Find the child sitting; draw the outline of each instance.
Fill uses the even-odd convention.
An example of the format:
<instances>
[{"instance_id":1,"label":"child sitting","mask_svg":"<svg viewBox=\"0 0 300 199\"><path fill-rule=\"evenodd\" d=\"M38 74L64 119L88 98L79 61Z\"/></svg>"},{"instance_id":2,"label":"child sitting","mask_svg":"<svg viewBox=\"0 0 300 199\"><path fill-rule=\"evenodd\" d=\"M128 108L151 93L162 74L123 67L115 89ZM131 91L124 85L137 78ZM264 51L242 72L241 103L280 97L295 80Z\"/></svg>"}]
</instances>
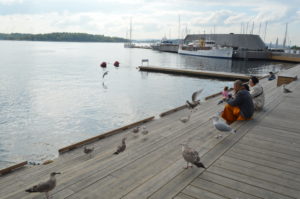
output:
<instances>
[{"instance_id":1,"label":"child sitting","mask_svg":"<svg viewBox=\"0 0 300 199\"><path fill-rule=\"evenodd\" d=\"M233 95L229 94L229 90L228 86L225 86L223 91L221 92L223 99L218 102L218 104L220 104L226 101L231 98L233 97L231 96Z\"/></svg>"}]
</instances>

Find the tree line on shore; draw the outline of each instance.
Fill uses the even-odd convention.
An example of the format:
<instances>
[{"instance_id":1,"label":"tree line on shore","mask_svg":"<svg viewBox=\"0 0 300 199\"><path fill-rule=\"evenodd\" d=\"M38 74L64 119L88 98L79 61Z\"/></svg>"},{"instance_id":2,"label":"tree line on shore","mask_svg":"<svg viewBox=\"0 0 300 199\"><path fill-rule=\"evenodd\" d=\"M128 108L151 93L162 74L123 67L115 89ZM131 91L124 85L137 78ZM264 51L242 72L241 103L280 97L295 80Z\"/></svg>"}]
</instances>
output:
<instances>
[{"instance_id":1,"label":"tree line on shore","mask_svg":"<svg viewBox=\"0 0 300 199\"><path fill-rule=\"evenodd\" d=\"M128 40L123 38L117 37L112 37L101 35L96 35L84 33L69 33L64 32L60 33L56 33L38 34L30 34L16 33L12 33L8 34L0 33L0 40L16 40L35 41L53 41L80 42L127 42Z\"/></svg>"}]
</instances>

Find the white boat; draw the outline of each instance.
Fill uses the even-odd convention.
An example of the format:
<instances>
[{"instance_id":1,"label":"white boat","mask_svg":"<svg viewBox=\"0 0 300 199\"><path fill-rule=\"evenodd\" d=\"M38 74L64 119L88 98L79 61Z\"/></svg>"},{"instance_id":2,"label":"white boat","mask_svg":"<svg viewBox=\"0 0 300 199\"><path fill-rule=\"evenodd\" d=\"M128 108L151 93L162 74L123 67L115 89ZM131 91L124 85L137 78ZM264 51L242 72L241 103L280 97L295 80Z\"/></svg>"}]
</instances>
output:
<instances>
[{"instance_id":1,"label":"white boat","mask_svg":"<svg viewBox=\"0 0 300 199\"><path fill-rule=\"evenodd\" d=\"M231 59L233 54L233 48L229 47L220 46L216 45L214 41L212 40L202 40L198 41L195 41L186 45L180 45L178 51L179 54L197 56L207 57L220 58L226 58Z\"/></svg>"}]
</instances>

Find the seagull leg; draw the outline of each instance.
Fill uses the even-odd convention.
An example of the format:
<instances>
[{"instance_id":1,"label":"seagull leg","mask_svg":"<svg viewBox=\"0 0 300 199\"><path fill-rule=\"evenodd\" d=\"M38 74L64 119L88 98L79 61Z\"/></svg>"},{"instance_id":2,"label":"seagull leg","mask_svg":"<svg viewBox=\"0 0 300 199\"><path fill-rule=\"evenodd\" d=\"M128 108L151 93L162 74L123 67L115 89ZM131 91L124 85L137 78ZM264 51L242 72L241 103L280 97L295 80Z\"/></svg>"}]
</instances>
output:
<instances>
[{"instance_id":1,"label":"seagull leg","mask_svg":"<svg viewBox=\"0 0 300 199\"><path fill-rule=\"evenodd\" d=\"M189 162L186 162L187 164L186 168L185 166L184 169L188 169L189 168L188 163Z\"/></svg>"},{"instance_id":2,"label":"seagull leg","mask_svg":"<svg viewBox=\"0 0 300 199\"><path fill-rule=\"evenodd\" d=\"M49 195L47 191L46 193L45 191L46 199L49 199Z\"/></svg>"}]
</instances>

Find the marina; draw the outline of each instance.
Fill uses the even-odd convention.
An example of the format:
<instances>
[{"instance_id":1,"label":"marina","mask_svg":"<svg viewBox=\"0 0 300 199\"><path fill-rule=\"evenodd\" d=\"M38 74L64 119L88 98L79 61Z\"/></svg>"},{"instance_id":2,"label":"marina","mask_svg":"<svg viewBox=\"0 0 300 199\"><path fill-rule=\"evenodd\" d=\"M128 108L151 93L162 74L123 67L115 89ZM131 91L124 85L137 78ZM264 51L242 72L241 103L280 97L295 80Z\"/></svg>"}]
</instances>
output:
<instances>
[{"instance_id":1,"label":"marina","mask_svg":"<svg viewBox=\"0 0 300 199\"><path fill-rule=\"evenodd\" d=\"M223 106L215 106L220 98L213 98L202 103L197 111L192 113L190 121L182 124L178 119L188 113L188 109L182 109L143 124L149 131L146 140L142 139L143 134L135 138L130 128L98 141L92 140L91 144L85 143L86 145L95 147L94 155L90 158L82 153L82 147L71 150L62 154L50 164L33 166L28 165L5 175L0 177L0 198L43 198L44 194L26 193L25 189L35 184L42 179L46 179L51 171L62 172L57 178L57 185L50 194L55 198L178 198L299 198L300 193L297 175L300 171L298 166L299 158L298 153L299 127L296 123L299 113L299 91L300 85L298 80L291 82L288 86L294 93L284 94L281 87L277 87L276 82L261 79L266 94L266 103L263 111L257 112L252 120L233 123L232 127L237 130L237 134L225 134L219 139L214 138L218 133L209 119L213 114L220 110ZM181 157L180 143L186 143L198 151L201 159L207 169L194 168L184 169L185 161ZM125 151L117 156L112 154L123 136L127 137L127 147ZM284 72L300 76L300 65ZM283 119L281 112L286 113Z\"/></svg>"}]
</instances>

